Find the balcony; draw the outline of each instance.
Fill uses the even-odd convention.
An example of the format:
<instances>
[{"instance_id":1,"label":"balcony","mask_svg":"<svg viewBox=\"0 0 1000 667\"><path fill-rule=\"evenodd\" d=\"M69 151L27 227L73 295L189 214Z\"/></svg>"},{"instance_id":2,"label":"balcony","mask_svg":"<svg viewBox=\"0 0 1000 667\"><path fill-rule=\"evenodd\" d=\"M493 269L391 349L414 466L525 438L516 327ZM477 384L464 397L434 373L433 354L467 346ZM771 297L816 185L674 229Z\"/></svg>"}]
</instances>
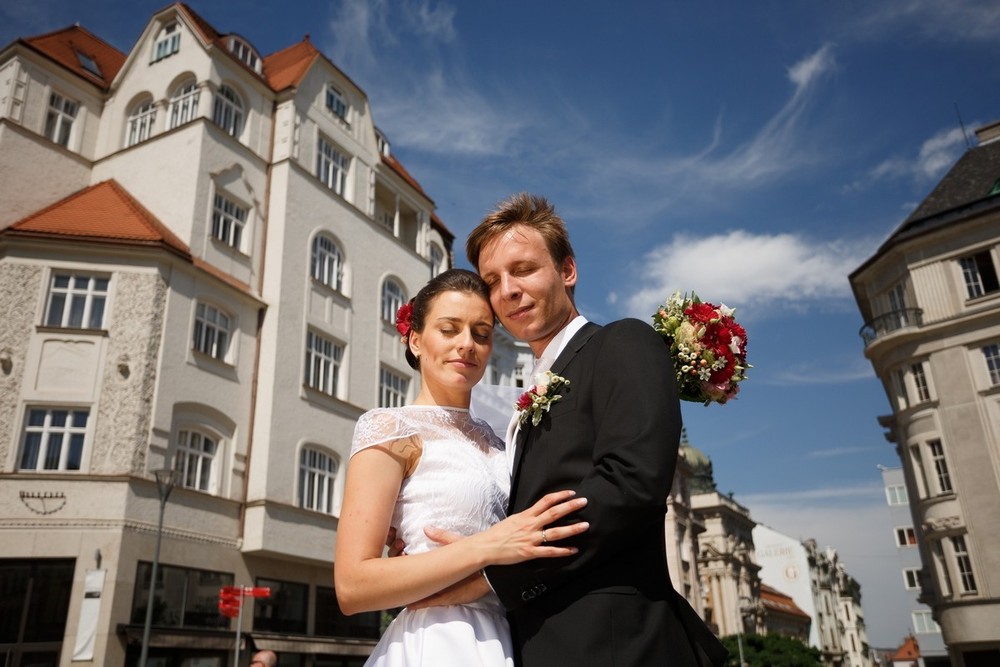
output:
<instances>
[{"instance_id":1,"label":"balcony","mask_svg":"<svg viewBox=\"0 0 1000 667\"><path fill-rule=\"evenodd\" d=\"M858 333L862 338L866 347L881 336L910 327L922 327L922 309L910 308L891 311L879 316L864 324Z\"/></svg>"}]
</instances>

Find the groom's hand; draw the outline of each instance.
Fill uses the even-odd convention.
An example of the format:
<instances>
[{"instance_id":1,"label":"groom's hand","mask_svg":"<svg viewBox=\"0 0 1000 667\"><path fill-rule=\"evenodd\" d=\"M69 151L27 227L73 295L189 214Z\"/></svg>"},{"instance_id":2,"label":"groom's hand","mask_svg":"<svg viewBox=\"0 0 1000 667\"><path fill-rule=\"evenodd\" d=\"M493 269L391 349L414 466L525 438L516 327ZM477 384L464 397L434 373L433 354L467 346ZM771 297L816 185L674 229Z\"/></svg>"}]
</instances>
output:
<instances>
[{"instance_id":1,"label":"groom's hand","mask_svg":"<svg viewBox=\"0 0 1000 667\"><path fill-rule=\"evenodd\" d=\"M404 555L405 543L397 537L397 531L395 527L390 527L386 538L385 545L388 549L388 556L392 557Z\"/></svg>"},{"instance_id":2,"label":"groom's hand","mask_svg":"<svg viewBox=\"0 0 1000 667\"><path fill-rule=\"evenodd\" d=\"M462 604L474 601L489 593L491 589L483 574L478 572L422 600L406 606L411 609ZM459 540L463 536L433 527L425 527L424 533L433 541L443 545L450 544Z\"/></svg>"}]
</instances>

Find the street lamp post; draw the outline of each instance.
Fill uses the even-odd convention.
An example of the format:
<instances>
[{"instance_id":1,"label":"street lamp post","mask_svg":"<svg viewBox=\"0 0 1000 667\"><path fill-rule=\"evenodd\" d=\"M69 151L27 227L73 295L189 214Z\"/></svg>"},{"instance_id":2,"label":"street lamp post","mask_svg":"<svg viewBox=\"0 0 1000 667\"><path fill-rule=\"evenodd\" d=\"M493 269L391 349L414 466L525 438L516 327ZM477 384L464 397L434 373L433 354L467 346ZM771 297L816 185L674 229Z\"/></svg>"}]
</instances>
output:
<instances>
[{"instance_id":1,"label":"street lamp post","mask_svg":"<svg viewBox=\"0 0 1000 667\"><path fill-rule=\"evenodd\" d=\"M159 562L165 507L172 490L179 480L179 472L172 469L161 469L154 471L159 498L159 513L154 554L150 575L147 600L147 604L139 663L139 667L147 667L148 653L155 596L155 584Z\"/></svg>"}]
</instances>

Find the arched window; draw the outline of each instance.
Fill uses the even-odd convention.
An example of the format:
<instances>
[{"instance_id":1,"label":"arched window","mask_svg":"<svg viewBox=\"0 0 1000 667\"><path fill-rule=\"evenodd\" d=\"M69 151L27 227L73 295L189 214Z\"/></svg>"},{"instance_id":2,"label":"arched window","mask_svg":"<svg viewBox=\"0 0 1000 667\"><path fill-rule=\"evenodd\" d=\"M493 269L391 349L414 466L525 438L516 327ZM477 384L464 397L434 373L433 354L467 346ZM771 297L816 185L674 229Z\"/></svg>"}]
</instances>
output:
<instances>
[{"instance_id":1,"label":"arched window","mask_svg":"<svg viewBox=\"0 0 1000 667\"><path fill-rule=\"evenodd\" d=\"M158 35L154 44L154 51L152 61L154 62L167 57L179 51L180 35L180 31L177 22L171 22L162 28Z\"/></svg>"},{"instance_id":2,"label":"arched window","mask_svg":"<svg viewBox=\"0 0 1000 667\"><path fill-rule=\"evenodd\" d=\"M153 126L156 114L156 108L155 104L151 99L142 103L136 104L129 115L127 129L126 146L131 146L146 140L151 136Z\"/></svg>"},{"instance_id":3,"label":"arched window","mask_svg":"<svg viewBox=\"0 0 1000 667\"><path fill-rule=\"evenodd\" d=\"M314 279L338 291L342 291L343 273L344 269L342 252L333 239L322 234L315 237L312 244L311 274Z\"/></svg>"},{"instance_id":4,"label":"arched window","mask_svg":"<svg viewBox=\"0 0 1000 667\"><path fill-rule=\"evenodd\" d=\"M324 452L314 448L302 448L300 455L298 494L298 505L305 509L330 514L334 512L335 485L339 466L338 460Z\"/></svg>"},{"instance_id":5,"label":"arched window","mask_svg":"<svg viewBox=\"0 0 1000 667\"><path fill-rule=\"evenodd\" d=\"M381 308L382 319L390 323L394 323L396 314L399 308L406 300L405 293L400 285L392 279L387 279L383 282L382 297L382 310Z\"/></svg>"},{"instance_id":6,"label":"arched window","mask_svg":"<svg viewBox=\"0 0 1000 667\"><path fill-rule=\"evenodd\" d=\"M232 35L229 42L229 49L232 54L251 69L259 73L260 71L260 59L255 49L242 39Z\"/></svg>"},{"instance_id":7,"label":"arched window","mask_svg":"<svg viewBox=\"0 0 1000 667\"><path fill-rule=\"evenodd\" d=\"M445 270L445 256L444 251L435 243L430 244L430 260L431 278L435 277Z\"/></svg>"},{"instance_id":8,"label":"arched window","mask_svg":"<svg viewBox=\"0 0 1000 667\"><path fill-rule=\"evenodd\" d=\"M213 121L225 130L230 135L238 138L242 132L244 119L243 102L236 92L228 86L222 85L215 96L213 111Z\"/></svg>"},{"instance_id":9,"label":"arched window","mask_svg":"<svg viewBox=\"0 0 1000 667\"><path fill-rule=\"evenodd\" d=\"M190 80L179 85L174 91L170 99L168 129L172 129L188 122L197 117L199 96L200 90L196 81Z\"/></svg>"},{"instance_id":10,"label":"arched window","mask_svg":"<svg viewBox=\"0 0 1000 667\"><path fill-rule=\"evenodd\" d=\"M218 452L220 442L218 437L201 430L185 429L179 432L175 456L174 469L181 473L181 483L184 487L212 493L217 493L217 485L215 459Z\"/></svg>"}]
</instances>

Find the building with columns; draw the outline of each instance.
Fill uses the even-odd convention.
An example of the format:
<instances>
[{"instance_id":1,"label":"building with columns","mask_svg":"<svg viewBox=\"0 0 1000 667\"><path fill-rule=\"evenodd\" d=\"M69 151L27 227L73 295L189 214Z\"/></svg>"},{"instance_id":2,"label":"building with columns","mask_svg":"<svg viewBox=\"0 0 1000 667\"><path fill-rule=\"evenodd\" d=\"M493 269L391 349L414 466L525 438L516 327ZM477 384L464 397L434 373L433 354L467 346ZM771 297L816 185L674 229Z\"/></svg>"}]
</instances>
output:
<instances>
[{"instance_id":1,"label":"building with columns","mask_svg":"<svg viewBox=\"0 0 1000 667\"><path fill-rule=\"evenodd\" d=\"M1000 462L1000 195L1000 123L993 123L976 131L977 144L969 148L920 204L850 277L850 281L865 324L860 331L866 356L884 387L892 412L878 418L901 461L911 518L896 529L896 541L919 550L921 566L916 578L920 588L919 601L930 607L955 667L978 667L1000 664Z\"/></svg>"},{"instance_id":2,"label":"building with columns","mask_svg":"<svg viewBox=\"0 0 1000 667\"><path fill-rule=\"evenodd\" d=\"M417 394L419 379L405 362L393 322L396 309L436 273L451 265L453 235L436 216L434 202L393 153L363 90L306 38L270 55L261 55L247 37L218 30L182 2L153 13L127 53L78 25L16 41L0 49L0 458L0 661L5 665L136 665L148 606L152 611L149 658L158 664L231 665L236 622L217 613L220 586L269 586L271 597L247 603L240 630L245 647L274 648L290 666L360 665L380 631L380 614L341 615L333 590L332 563L344 478L355 421L366 408L404 404ZM514 383L516 349L499 356L493 377ZM162 504L154 472L176 470L170 496ZM159 537L163 537L151 596L150 577Z\"/></svg>"}]
</instances>

